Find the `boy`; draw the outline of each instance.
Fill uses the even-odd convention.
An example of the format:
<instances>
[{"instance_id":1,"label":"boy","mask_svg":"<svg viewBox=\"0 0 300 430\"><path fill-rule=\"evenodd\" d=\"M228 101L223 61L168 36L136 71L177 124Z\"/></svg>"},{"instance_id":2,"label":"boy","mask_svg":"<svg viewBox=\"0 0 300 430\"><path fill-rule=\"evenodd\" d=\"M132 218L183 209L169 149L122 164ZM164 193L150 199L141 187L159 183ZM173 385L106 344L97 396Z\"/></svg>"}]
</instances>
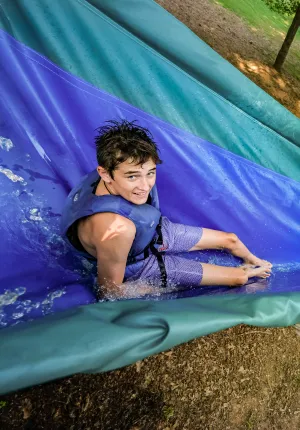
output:
<instances>
[{"instance_id":1,"label":"boy","mask_svg":"<svg viewBox=\"0 0 300 430\"><path fill-rule=\"evenodd\" d=\"M235 234L198 227L187 226L170 222L167 218L161 216L155 183L156 179L156 168L161 162L156 145L149 131L131 122L124 120L119 122L110 120L107 125L99 128L96 140L98 167L82 179L81 183L71 191L62 215L62 232L76 249L84 255L97 260L98 276L98 284L102 294L112 299L137 296L152 292L144 281L159 281L164 286L178 284L182 286L215 285L242 286L253 276L264 278L270 277L272 264L253 255ZM225 267L202 263L180 257L176 253L205 249L224 249L243 260L245 264L239 267ZM143 283L136 291L123 281L137 281L139 278Z\"/></svg>"}]
</instances>

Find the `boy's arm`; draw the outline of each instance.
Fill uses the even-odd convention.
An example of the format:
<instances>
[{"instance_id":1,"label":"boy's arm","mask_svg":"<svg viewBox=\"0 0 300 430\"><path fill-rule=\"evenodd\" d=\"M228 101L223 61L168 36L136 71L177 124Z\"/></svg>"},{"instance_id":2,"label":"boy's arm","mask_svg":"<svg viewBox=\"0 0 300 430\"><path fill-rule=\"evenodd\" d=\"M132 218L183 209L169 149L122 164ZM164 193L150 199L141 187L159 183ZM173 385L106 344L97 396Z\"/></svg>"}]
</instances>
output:
<instances>
[{"instance_id":1,"label":"boy's arm","mask_svg":"<svg viewBox=\"0 0 300 430\"><path fill-rule=\"evenodd\" d=\"M111 213L100 213L93 216L92 235L93 241L97 254L98 278L98 285L101 289L101 293L106 297L111 299L132 297L135 295L141 295L149 293L149 288L145 288L140 287L138 291L131 291L129 287L122 283L124 278L127 258L135 236L136 228L133 222L126 218L120 215Z\"/></svg>"}]
</instances>

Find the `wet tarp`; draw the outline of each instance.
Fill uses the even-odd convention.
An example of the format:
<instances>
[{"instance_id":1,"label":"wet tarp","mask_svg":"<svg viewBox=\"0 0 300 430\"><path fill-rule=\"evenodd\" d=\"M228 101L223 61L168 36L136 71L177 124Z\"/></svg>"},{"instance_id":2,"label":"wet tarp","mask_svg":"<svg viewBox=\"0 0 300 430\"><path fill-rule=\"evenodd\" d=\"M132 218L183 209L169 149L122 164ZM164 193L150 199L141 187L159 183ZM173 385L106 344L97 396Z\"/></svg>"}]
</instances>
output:
<instances>
[{"instance_id":1,"label":"wet tarp","mask_svg":"<svg viewBox=\"0 0 300 430\"><path fill-rule=\"evenodd\" d=\"M173 17L152 1L97 1L0 0L0 86L0 206L1 210L0 285L0 341L2 353L0 357L0 391L5 392L79 372L104 371L120 367L188 340L241 323L266 326L290 325L299 321L300 297L300 202L300 147L300 121L219 56ZM154 298L108 303L96 303L92 288L97 268L92 263L72 252L59 235L60 214L67 194L83 175L95 167L94 130L106 120L120 118L134 120L150 129L159 146L164 163L158 168L158 186L162 212L173 221L236 232L252 251L275 264L270 280L256 280L239 289L212 287L195 288ZM184 257L217 264L234 265L239 261L223 253L198 252Z\"/></svg>"}]
</instances>

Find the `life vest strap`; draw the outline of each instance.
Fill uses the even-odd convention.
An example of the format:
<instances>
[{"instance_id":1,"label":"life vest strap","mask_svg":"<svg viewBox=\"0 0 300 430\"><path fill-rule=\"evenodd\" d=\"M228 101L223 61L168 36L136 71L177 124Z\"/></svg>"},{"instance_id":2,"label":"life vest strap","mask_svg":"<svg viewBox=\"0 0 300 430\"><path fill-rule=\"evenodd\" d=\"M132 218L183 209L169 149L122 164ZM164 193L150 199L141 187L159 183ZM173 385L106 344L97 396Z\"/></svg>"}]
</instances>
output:
<instances>
[{"instance_id":1,"label":"life vest strap","mask_svg":"<svg viewBox=\"0 0 300 430\"><path fill-rule=\"evenodd\" d=\"M161 280L162 286L163 288L167 287L167 274L163 258L163 256L165 253L164 251L160 252L159 252L155 246L157 243L157 245L161 245L163 244L163 240L161 224L162 219L161 216L158 224L156 228L156 231L158 236L154 238L153 238L149 245L143 250L144 256L143 260L149 257L150 254L149 249L153 255L157 258L157 260L161 275ZM127 265L131 265L142 260L137 260L136 257L132 257L127 264Z\"/></svg>"}]
</instances>

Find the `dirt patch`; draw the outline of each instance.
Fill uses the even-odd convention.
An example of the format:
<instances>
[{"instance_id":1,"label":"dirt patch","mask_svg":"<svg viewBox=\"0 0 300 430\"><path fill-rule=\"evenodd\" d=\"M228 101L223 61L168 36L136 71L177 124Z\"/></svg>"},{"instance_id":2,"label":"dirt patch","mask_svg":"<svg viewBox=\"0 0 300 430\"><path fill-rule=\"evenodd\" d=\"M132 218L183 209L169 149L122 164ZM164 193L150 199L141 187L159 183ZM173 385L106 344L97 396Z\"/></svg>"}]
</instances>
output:
<instances>
[{"instance_id":1,"label":"dirt patch","mask_svg":"<svg viewBox=\"0 0 300 430\"><path fill-rule=\"evenodd\" d=\"M268 93L300 118L300 82L297 78L300 74L300 65L299 58L297 54L300 50L300 43L296 40L291 48L282 72L280 74L272 67L283 40L283 35L276 33L272 40L256 29L251 27L243 20L230 11L208 0L157 0L157 2L186 25L217 52Z\"/></svg>"},{"instance_id":2,"label":"dirt patch","mask_svg":"<svg viewBox=\"0 0 300 430\"><path fill-rule=\"evenodd\" d=\"M198 339L123 369L104 374L90 375L78 375L2 397L0 401L0 430L28 429L41 430L173 430L300 430L300 340L294 328L269 329L240 326ZM271 43L262 35L252 30L240 19L230 12L205 0L160 0L161 4L177 17L222 55L294 113L300 116L299 93L299 81L286 73L279 75L271 66L281 42L274 39ZM294 64L292 57L289 64Z\"/></svg>"},{"instance_id":3,"label":"dirt patch","mask_svg":"<svg viewBox=\"0 0 300 430\"><path fill-rule=\"evenodd\" d=\"M144 430L200 430L204 429L215 430L300 430L300 340L294 328L282 328L274 329L239 326L219 333L200 338L122 369L110 373L93 375L78 375L2 397L0 401L0 430L30 429L39 430L67 429Z\"/></svg>"}]
</instances>

